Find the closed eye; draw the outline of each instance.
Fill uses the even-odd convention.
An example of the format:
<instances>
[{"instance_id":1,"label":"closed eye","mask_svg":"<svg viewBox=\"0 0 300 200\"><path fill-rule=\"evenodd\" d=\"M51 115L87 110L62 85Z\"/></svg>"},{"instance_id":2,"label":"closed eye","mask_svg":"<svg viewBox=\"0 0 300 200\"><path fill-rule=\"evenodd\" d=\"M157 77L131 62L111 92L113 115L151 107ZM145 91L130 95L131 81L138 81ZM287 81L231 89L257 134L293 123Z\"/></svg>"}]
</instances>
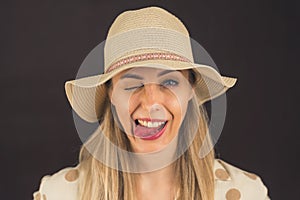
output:
<instances>
[{"instance_id":1,"label":"closed eye","mask_svg":"<svg viewBox=\"0 0 300 200\"><path fill-rule=\"evenodd\" d=\"M128 91L137 89L143 87L144 85L143 84L141 85L135 86L126 88L123 90L127 90Z\"/></svg>"}]
</instances>

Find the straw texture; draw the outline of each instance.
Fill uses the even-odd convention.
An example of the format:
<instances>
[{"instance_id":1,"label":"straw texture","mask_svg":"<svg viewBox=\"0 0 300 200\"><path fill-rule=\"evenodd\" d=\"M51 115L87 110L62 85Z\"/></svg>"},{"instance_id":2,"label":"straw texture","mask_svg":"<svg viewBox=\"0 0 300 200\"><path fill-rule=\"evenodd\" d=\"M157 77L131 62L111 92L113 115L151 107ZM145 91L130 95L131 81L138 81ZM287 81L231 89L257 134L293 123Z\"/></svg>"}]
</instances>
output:
<instances>
[{"instance_id":1,"label":"straw texture","mask_svg":"<svg viewBox=\"0 0 300 200\"><path fill-rule=\"evenodd\" d=\"M103 102L108 95L98 87L117 74L124 70L136 67L149 67L173 70L192 69L201 76L195 89L199 104L201 104L222 94L236 83L236 78L221 76L213 67L194 63L193 54L189 34L182 22L176 17L163 9L155 7L150 7L132 11L127 11L119 15L111 26L107 36L104 49L104 67L105 73L98 75L67 81L65 84L66 95L72 107L81 118L89 122L96 122L103 113Z\"/></svg>"}]
</instances>

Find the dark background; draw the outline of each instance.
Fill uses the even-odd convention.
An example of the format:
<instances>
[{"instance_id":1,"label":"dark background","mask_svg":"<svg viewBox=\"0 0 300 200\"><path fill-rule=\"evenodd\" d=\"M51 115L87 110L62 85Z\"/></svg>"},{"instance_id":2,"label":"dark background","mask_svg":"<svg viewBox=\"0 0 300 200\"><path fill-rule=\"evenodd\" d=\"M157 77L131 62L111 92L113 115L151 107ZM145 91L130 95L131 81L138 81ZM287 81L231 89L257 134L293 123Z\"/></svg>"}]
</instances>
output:
<instances>
[{"instance_id":1,"label":"dark background","mask_svg":"<svg viewBox=\"0 0 300 200\"><path fill-rule=\"evenodd\" d=\"M182 20L190 31L190 35L209 52L223 74L238 77L237 85L227 93L228 109L225 125L217 146L218 155L224 160L245 170L258 174L268 188L271 199L299 199L299 177L299 139L298 113L299 87L297 73L299 52L299 4L291 1L249 0L207 1L169 1L165 0L155 1L138 0L114 1L78 0L43 1L37 0L15 1L1 1L0 6L1 34L0 78L1 84L1 126L0 155L1 164L0 199L31 199L34 191L38 189L40 179L43 175L51 174L64 167L76 165L81 142L74 126L71 109L64 93L64 82L74 78L81 63L87 54L98 44L104 40L108 29L116 16L125 10L139 8L151 5L158 5L172 12Z\"/></svg>"}]
</instances>

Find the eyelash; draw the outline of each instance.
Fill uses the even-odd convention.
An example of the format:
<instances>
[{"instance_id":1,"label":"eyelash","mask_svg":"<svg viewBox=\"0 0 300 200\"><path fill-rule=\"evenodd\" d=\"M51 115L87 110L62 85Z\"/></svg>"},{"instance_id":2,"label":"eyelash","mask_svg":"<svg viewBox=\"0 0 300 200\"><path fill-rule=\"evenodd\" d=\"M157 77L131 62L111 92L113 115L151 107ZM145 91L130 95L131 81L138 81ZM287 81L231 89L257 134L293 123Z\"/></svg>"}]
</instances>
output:
<instances>
[{"instance_id":1,"label":"eyelash","mask_svg":"<svg viewBox=\"0 0 300 200\"><path fill-rule=\"evenodd\" d=\"M160 85L160 86L165 87L173 87L178 85L179 83L177 81L170 79L163 81ZM136 86L128 88L123 89L128 91L140 88L144 86L144 84L139 85L141 86Z\"/></svg>"},{"instance_id":2,"label":"eyelash","mask_svg":"<svg viewBox=\"0 0 300 200\"><path fill-rule=\"evenodd\" d=\"M132 90L137 89L143 87L145 85L141 84L143 85L131 87L129 88L128 88L123 89L129 91Z\"/></svg>"}]
</instances>

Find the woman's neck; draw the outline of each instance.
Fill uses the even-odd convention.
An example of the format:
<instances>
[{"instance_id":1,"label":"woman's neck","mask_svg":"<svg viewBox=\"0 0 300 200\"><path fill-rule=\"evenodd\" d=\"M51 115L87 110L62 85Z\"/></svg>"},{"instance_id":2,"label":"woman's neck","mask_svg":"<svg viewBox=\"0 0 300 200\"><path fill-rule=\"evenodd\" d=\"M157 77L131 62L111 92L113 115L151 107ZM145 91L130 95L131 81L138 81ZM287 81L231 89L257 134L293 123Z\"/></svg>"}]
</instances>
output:
<instances>
[{"instance_id":1,"label":"woman's neck","mask_svg":"<svg viewBox=\"0 0 300 200\"><path fill-rule=\"evenodd\" d=\"M160 199L165 200L174 199L175 189L175 174L174 165L170 165L162 169L151 172L143 173L139 174L137 180L137 185L138 199L146 200L151 199Z\"/></svg>"}]
</instances>

